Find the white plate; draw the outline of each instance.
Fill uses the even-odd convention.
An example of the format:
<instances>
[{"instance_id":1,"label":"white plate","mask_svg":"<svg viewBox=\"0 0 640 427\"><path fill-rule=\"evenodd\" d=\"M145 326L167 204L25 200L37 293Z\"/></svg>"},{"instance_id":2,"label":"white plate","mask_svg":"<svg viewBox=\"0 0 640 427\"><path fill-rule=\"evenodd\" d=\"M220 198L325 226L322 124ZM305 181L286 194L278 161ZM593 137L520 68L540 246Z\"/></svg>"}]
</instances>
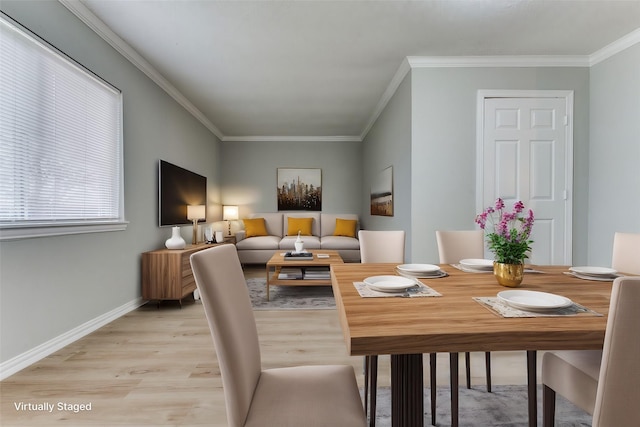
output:
<instances>
[{"instance_id":1,"label":"white plate","mask_svg":"<svg viewBox=\"0 0 640 427\"><path fill-rule=\"evenodd\" d=\"M431 279L445 277L448 275L445 271L441 270L431 273L413 273L402 271L396 268L396 272L400 275L405 277L418 279L422 278L427 279Z\"/></svg>"},{"instance_id":2,"label":"white plate","mask_svg":"<svg viewBox=\"0 0 640 427\"><path fill-rule=\"evenodd\" d=\"M497 294L498 298L513 307L526 310L535 311L541 311L566 307L572 304L571 300L563 296L538 291L518 290L509 290L500 292Z\"/></svg>"},{"instance_id":3,"label":"white plate","mask_svg":"<svg viewBox=\"0 0 640 427\"><path fill-rule=\"evenodd\" d=\"M597 267L581 266L579 267L571 267L569 270L575 273L592 276L610 276L614 275L618 272L614 269L603 267Z\"/></svg>"},{"instance_id":4,"label":"white plate","mask_svg":"<svg viewBox=\"0 0 640 427\"><path fill-rule=\"evenodd\" d=\"M568 272L567 274L571 275L571 276L585 280L596 281L603 281L612 282L617 276L618 275L606 276L584 275L579 273L573 272Z\"/></svg>"},{"instance_id":5,"label":"white plate","mask_svg":"<svg viewBox=\"0 0 640 427\"><path fill-rule=\"evenodd\" d=\"M484 270L488 270L493 269L493 265L494 261L487 259L464 259L459 262L462 266L473 269Z\"/></svg>"},{"instance_id":6,"label":"white plate","mask_svg":"<svg viewBox=\"0 0 640 427\"><path fill-rule=\"evenodd\" d=\"M397 266L398 270L399 270L405 273L416 274L439 274L440 270L439 266L431 264L403 264Z\"/></svg>"},{"instance_id":7,"label":"white plate","mask_svg":"<svg viewBox=\"0 0 640 427\"><path fill-rule=\"evenodd\" d=\"M372 289L384 292L401 292L414 286L417 284L415 280L409 278L398 276L387 275L383 276L374 276L365 278L363 282Z\"/></svg>"}]
</instances>

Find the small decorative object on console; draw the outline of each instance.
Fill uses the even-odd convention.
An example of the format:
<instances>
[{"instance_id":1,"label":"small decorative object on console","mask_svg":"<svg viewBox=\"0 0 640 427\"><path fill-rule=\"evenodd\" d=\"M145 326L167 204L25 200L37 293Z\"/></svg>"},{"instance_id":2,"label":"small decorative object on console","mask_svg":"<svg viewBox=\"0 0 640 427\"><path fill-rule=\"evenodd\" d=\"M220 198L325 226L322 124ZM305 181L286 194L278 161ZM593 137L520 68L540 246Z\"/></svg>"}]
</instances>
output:
<instances>
[{"instance_id":1,"label":"small decorative object on console","mask_svg":"<svg viewBox=\"0 0 640 427\"><path fill-rule=\"evenodd\" d=\"M170 238L165 241L165 246L169 249L183 249L186 247L186 243L180 234L180 227L172 227L172 234L171 238Z\"/></svg>"},{"instance_id":2,"label":"small decorative object on console","mask_svg":"<svg viewBox=\"0 0 640 427\"><path fill-rule=\"evenodd\" d=\"M206 228L205 227L204 232L205 242L208 243L215 243L213 230L211 226L210 226Z\"/></svg>"}]
</instances>

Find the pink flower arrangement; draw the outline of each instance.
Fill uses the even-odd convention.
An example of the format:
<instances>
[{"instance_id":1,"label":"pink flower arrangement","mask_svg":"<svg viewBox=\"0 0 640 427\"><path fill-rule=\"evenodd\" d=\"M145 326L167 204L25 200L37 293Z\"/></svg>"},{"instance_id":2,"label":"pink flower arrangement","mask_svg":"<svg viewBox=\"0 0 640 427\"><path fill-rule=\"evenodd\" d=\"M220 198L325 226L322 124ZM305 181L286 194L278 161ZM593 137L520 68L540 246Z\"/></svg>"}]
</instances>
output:
<instances>
[{"instance_id":1,"label":"pink flower arrangement","mask_svg":"<svg viewBox=\"0 0 640 427\"><path fill-rule=\"evenodd\" d=\"M532 229L534 221L534 216L533 212L530 208L525 216L525 207L522 201L518 201L514 204L511 212L504 210L505 205L502 199L498 198L493 206L488 207L481 213L476 216L475 221L484 231L489 223L493 227L493 231L486 234L489 248L496 256L495 262L510 264L523 264L528 252L531 250L530 244L534 242L529 239Z\"/></svg>"}]
</instances>

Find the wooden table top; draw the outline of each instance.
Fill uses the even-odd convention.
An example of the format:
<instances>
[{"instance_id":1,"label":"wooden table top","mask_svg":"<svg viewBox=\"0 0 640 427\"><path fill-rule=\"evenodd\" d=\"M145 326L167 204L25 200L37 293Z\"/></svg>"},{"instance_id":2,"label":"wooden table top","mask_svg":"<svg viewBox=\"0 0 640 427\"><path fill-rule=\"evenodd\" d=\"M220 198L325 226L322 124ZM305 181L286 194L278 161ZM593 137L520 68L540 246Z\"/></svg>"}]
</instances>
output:
<instances>
[{"instance_id":1,"label":"wooden table top","mask_svg":"<svg viewBox=\"0 0 640 427\"><path fill-rule=\"evenodd\" d=\"M448 265L441 266L450 276L436 279L422 279L423 283L441 293L442 297L396 298L362 298L352 283L374 275L394 274L396 264L362 264L349 263L331 266L332 284L348 350L350 355L483 351L583 349L602 349L609 305L612 282L582 280L565 274L567 266L535 266L541 273L526 273L522 284L518 289L548 292L564 296L604 316L535 317L531 318L503 318L476 302L471 297L490 297L507 288L498 284L492 273L467 273Z\"/></svg>"},{"instance_id":2,"label":"wooden table top","mask_svg":"<svg viewBox=\"0 0 640 427\"><path fill-rule=\"evenodd\" d=\"M334 250L329 250L315 249L307 251L313 254L313 258L309 258L297 260L285 260L283 254L288 251L279 251L274 254L267 263L267 266L326 266L344 263L338 252ZM318 258L317 254L326 254L330 256L327 258Z\"/></svg>"}]
</instances>

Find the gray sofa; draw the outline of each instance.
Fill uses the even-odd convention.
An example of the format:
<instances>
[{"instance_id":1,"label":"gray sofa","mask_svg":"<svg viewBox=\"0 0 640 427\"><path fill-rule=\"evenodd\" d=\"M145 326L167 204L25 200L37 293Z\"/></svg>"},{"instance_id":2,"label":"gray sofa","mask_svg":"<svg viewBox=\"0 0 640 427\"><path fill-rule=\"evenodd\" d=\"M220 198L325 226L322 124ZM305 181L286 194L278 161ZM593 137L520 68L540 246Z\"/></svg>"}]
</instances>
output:
<instances>
[{"instance_id":1,"label":"gray sofa","mask_svg":"<svg viewBox=\"0 0 640 427\"><path fill-rule=\"evenodd\" d=\"M247 216L247 218L264 218L268 236L257 236L246 238L245 229L236 232L236 246L240 261L244 264L265 264L276 251L284 252L294 250L294 245L297 235L287 235L288 217L299 218L312 218L312 236L302 236L304 243L304 249L314 249L337 250L345 262L360 262L360 246L357 238L333 235L336 227L336 219L358 220L358 216L354 214L330 214L315 212L285 212L281 213L255 213ZM360 227L356 226L356 236Z\"/></svg>"}]
</instances>

